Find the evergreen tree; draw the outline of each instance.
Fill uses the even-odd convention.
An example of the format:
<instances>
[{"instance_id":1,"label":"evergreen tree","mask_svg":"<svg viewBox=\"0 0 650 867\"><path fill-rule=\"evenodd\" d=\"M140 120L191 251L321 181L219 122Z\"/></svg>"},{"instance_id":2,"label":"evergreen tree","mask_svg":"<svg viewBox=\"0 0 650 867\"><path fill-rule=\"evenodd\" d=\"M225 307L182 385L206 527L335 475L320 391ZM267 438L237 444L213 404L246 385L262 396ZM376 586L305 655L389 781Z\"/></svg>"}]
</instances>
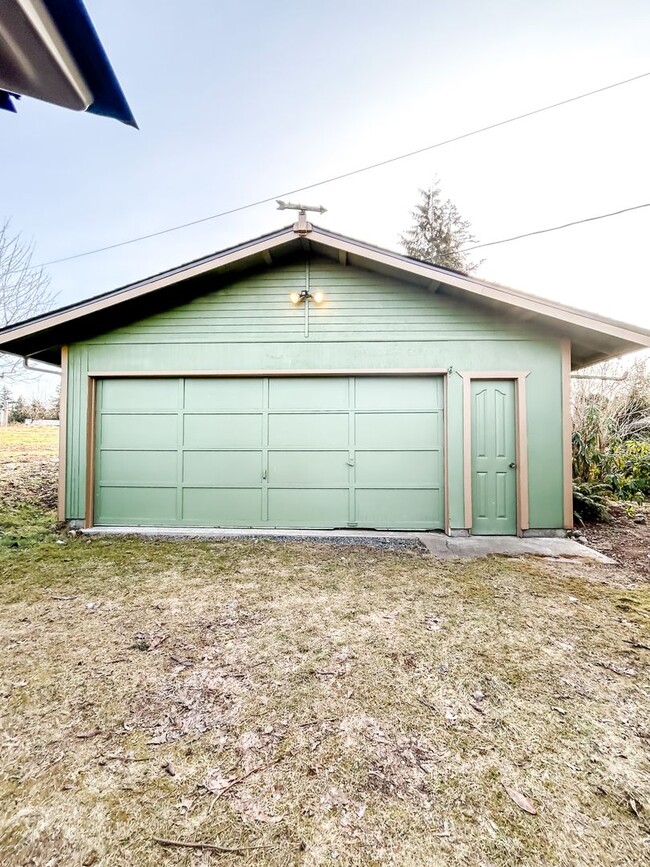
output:
<instances>
[{"instance_id":1,"label":"evergreen tree","mask_svg":"<svg viewBox=\"0 0 650 867\"><path fill-rule=\"evenodd\" d=\"M47 409L44 403L39 398L33 398L29 405L27 410L28 416L31 420L42 420L48 417Z\"/></svg>"},{"instance_id":2,"label":"evergreen tree","mask_svg":"<svg viewBox=\"0 0 650 867\"><path fill-rule=\"evenodd\" d=\"M437 265L466 273L472 273L481 263L473 263L462 251L463 247L477 241L471 230L469 221L463 219L454 204L448 199L444 200L437 179L426 189L420 189L420 201L411 213L413 224L399 239L407 255Z\"/></svg>"},{"instance_id":3,"label":"evergreen tree","mask_svg":"<svg viewBox=\"0 0 650 867\"><path fill-rule=\"evenodd\" d=\"M29 416L28 408L23 398L19 396L14 402L11 408L9 416L9 423L24 423Z\"/></svg>"}]
</instances>

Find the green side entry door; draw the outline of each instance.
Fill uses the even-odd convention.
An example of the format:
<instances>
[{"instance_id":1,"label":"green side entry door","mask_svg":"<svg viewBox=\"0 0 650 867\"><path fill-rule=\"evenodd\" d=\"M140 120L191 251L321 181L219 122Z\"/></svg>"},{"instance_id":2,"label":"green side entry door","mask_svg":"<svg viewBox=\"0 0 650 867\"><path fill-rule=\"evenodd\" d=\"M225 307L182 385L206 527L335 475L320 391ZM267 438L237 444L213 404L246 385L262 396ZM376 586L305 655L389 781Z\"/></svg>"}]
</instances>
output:
<instances>
[{"instance_id":1,"label":"green side entry door","mask_svg":"<svg viewBox=\"0 0 650 867\"><path fill-rule=\"evenodd\" d=\"M517 531L515 407L515 383L511 380L471 380L471 413L472 535L516 535Z\"/></svg>"}]
</instances>

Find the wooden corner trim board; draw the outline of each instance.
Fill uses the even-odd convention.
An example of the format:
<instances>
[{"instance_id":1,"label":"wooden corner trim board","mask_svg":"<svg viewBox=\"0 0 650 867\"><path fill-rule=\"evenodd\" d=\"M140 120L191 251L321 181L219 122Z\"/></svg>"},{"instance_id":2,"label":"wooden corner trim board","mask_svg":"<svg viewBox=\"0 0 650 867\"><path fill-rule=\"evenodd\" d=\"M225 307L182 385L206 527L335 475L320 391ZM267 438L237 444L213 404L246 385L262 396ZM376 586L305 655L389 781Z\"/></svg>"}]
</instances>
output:
<instances>
[{"instance_id":1,"label":"wooden corner trim board","mask_svg":"<svg viewBox=\"0 0 650 867\"><path fill-rule=\"evenodd\" d=\"M443 484L444 488L443 492L444 500L443 504L445 533L451 536L450 497L449 474L449 452L448 448L449 440L449 414L448 410L449 402L448 398L449 394L449 374L447 371L443 380L443 453L444 457L443 464Z\"/></svg>"},{"instance_id":2,"label":"wooden corner trim board","mask_svg":"<svg viewBox=\"0 0 650 867\"><path fill-rule=\"evenodd\" d=\"M471 380L507 379L515 381L515 424L517 475L517 533L520 537L529 527L528 439L527 433L526 380L531 371L456 371L463 381L463 480L464 502L464 524L466 530L471 531L472 525L471 449Z\"/></svg>"},{"instance_id":3,"label":"wooden corner trim board","mask_svg":"<svg viewBox=\"0 0 650 867\"><path fill-rule=\"evenodd\" d=\"M68 383L68 347L64 345L61 349L61 375L59 421L59 451L58 484L57 517L59 521L64 521L66 517L66 473L67 451L67 405Z\"/></svg>"},{"instance_id":4,"label":"wooden corner trim board","mask_svg":"<svg viewBox=\"0 0 650 867\"><path fill-rule=\"evenodd\" d=\"M95 432L96 414L96 388L97 380L93 377L88 377L86 440L86 469L85 490L86 494L84 526L88 529L94 525L94 500L95 478L95 444L96 436Z\"/></svg>"},{"instance_id":5,"label":"wooden corner trim board","mask_svg":"<svg viewBox=\"0 0 650 867\"><path fill-rule=\"evenodd\" d=\"M564 519L564 529L573 529L574 523L573 517L572 442L571 382L571 340L563 339L561 345L562 411L563 471Z\"/></svg>"}]
</instances>

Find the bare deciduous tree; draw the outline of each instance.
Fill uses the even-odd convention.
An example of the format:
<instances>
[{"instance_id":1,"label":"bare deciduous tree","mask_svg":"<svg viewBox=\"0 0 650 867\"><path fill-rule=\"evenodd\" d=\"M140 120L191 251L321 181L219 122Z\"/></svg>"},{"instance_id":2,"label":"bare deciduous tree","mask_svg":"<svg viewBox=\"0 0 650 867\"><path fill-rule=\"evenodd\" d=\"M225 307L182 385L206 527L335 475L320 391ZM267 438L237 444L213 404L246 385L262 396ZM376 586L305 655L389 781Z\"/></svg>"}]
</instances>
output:
<instances>
[{"instance_id":1,"label":"bare deciduous tree","mask_svg":"<svg viewBox=\"0 0 650 867\"><path fill-rule=\"evenodd\" d=\"M19 234L13 234L10 229L10 221L7 219L0 223L0 327L12 325L51 309L56 296L50 289L50 280L41 267L35 267L32 263L34 249L33 244L25 243ZM0 376L4 381L19 378L24 374L21 362L12 356L0 352Z\"/></svg>"}]
</instances>

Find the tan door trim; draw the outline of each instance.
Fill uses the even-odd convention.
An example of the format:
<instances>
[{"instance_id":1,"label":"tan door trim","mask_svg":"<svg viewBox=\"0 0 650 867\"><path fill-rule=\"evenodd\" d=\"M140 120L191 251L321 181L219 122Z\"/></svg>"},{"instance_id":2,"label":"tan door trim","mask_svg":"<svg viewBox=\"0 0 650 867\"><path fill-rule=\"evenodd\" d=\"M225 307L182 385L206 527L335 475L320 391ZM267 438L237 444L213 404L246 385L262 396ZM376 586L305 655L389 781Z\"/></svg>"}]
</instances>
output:
<instances>
[{"instance_id":1,"label":"tan door trim","mask_svg":"<svg viewBox=\"0 0 650 867\"><path fill-rule=\"evenodd\" d=\"M97 380L93 377L88 377L87 417L86 436L86 495L84 528L91 528L94 523L95 466L96 414L96 388Z\"/></svg>"},{"instance_id":2,"label":"tan door trim","mask_svg":"<svg viewBox=\"0 0 650 867\"><path fill-rule=\"evenodd\" d=\"M68 376L68 346L61 346L61 374L59 420L59 451L57 516L59 522L66 521L66 494L67 430Z\"/></svg>"},{"instance_id":3,"label":"tan door trim","mask_svg":"<svg viewBox=\"0 0 650 867\"><path fill-rule=\"evenodd\" d=\"M574 523L573 517L572 438L571 382L571 342L568 338L561 341L562 400L563 481L564 513L564 529L573 529Z\"/></svg>"},{"instance_id":4,"label":"tan door trim","mask_svg":"<svg viewBox=\"0 0 650 867\"><path fill-rule=\"evenodd\" d=\"M464 519L465 529L471 532L472 526L471 452L471 380L512 380L515 384L515 425L517 476L516 492L517 496L517 536L523 535L523 531L529 529L529 501L526 392L526 379L531 371L457 371L463 380L463 427Z\"/></svg>"},{"instance_id":5,"label":"tan door trim","mask_svg":"<svg viewBox=\"0 0 650 867\"><path fill-rule=\"evenodd\" d=\"M169 371L147 372L134 371L124 372L88 372L88 391L86 441L86 462L85 511L84 528L93 528L94 522L96 428L96 398L97 382L102 379L111 378L151 378L250 377L337 376L443 376L443 470L444 474L443 487L443 497L444 509L443 524L448 535L450 526L447 433L448 417L448 388L449 368L362 370L294 370L270 371L266 370L236 371Z\"/></svg>"}]
</instances>

